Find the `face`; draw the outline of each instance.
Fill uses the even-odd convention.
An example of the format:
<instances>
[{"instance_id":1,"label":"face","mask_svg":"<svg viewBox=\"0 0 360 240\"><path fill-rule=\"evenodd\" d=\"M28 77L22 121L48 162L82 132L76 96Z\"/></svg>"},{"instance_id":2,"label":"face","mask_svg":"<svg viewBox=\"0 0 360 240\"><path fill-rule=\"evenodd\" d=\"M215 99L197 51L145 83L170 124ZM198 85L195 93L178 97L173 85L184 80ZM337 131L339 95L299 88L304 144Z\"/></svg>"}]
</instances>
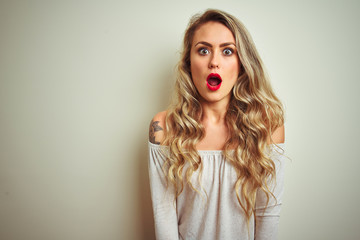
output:
<instances>
[{"instance_id":1,"label":"face","mask_svg":"<svg viewBox=\"0 0 360 240\"><path fill-rule=\"evenodd\" d=\"M227 104L230 100L232 89L236 82L239 74L240 69L239 60L236 51L235 39L231 31L227 27L220 23L216 22L207 22L199 27L195 32L191 48L190 57L190 68L193 82L201 97L200 101L205 101L210 103L219 102L223 102Z\"/></svg>"}]
</instances>

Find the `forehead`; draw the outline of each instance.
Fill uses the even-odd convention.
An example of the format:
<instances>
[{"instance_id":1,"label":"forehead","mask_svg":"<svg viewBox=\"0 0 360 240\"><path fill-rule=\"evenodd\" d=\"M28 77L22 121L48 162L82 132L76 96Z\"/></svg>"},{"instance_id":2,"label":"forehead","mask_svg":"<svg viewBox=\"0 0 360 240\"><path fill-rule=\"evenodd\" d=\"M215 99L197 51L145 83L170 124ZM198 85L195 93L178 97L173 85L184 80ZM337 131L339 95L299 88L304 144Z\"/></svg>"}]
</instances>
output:
<instances>
[{"instance_id":1,"label":"forehead","mask_svg":"<svg viewBox=\"0 0 360 240\"><path fill-rule=\"evenodd\" d=\"M235 44L235 39L231 31L224 25L222 23L210 21L201 25L195 32L194 35L192 45L194 45L198 42L203 41L216 45L227 42L231 42Z\"/></svg>"}]
</instances>

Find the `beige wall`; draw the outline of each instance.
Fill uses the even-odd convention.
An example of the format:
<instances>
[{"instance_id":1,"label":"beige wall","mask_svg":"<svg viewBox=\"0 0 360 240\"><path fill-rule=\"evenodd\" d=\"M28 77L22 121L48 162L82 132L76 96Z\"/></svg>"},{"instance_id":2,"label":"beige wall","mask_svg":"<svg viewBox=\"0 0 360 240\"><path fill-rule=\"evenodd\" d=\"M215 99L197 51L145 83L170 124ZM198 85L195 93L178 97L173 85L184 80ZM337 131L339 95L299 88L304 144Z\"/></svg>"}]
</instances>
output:
<instances>
[{"instance_id":1,"label":"beige wall","mask_svg":"<svg viewBox=\"0 0 360 240\"><path fill-rule=\"evenodd\" d=\"M355 1L186 1L150 1L122 3L118 1L0 1L0 240L77 240L154 239L154 233L147 172L147 138L148 124L153 115L166 107L172 82L172 71L177 59L183 33L190 15L209 7L223 9L235 15L244 22L252 34L271 76L274 89L285 103L287 112L286 132L287 152L292 161L288 163L286 171L286 191L280 227L280 239L359 239L360 191L358 186L360 118L360 68L359 64L360 46L360 4Z\"/></svg>"}]
</instances>

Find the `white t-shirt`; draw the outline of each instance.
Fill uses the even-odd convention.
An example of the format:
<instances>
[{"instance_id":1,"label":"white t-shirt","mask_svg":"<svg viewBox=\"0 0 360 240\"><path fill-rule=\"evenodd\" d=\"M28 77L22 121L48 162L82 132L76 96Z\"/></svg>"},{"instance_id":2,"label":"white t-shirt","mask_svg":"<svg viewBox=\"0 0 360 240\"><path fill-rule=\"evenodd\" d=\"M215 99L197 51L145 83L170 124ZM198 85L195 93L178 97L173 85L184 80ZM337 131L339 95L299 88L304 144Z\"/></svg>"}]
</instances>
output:
<instances>
[{"instance_id":1,"label":"white t-shirt","mask_svg":"<svg viewBox=\"0 0 360 240\"><path fill-rule=\"evenodd\" d=\"M198 152L202 161L202 175L201 179L202 189L198 183L198 171L194 172L192 176L191 181L200 194L194 191L188 184L184 184L184 190L174 202L174 193L172 185L166 188L166 182L162 168L168 148L167 146L156 145L149 142L149 172L151 192L154 216L156 238L159 240L175 240L179 239L192 240L231 240L240 239L273 240L277 239L278 226L283 193L284 167L284 156L283 154L284 144L271 145L271 157L275 164L276 168L276 181L271 183L270 188L276 199L270 197L267 209L265 209L267 199L264 193L259 189L257 193L256 204L256 224L253 217L250 219L249 226L247 226L246 219L243 211L238 202L234 188L237 177L234 167L224 158L223 151L219 150L204 151L200 149ZM183 173L187 170L185 166Z\"/></svg>"}]
</instances>

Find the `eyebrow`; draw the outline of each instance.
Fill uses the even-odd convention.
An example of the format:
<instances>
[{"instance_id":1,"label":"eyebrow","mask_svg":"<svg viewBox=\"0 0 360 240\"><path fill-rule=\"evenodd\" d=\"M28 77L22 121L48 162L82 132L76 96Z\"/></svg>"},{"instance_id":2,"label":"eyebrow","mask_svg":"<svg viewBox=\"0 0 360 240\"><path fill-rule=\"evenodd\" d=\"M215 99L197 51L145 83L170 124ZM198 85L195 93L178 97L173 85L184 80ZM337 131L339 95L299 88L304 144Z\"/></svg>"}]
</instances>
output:
<instances>
[{"instance_id":1,"label":"eyebrow","mask_svg":"<svg viewBox=\"0 0 360 240\"><path fill-rule=\"evenodd\" d=\"M198 44L202 44L208 46L208 47L212 47L213 46L209 43L204 41L201 41L195 44L196 47ZM220 44L220 47L222 47L230 45L234 45L235 47L237 46L233 43L231 42L228 42Z\"/></svg>"}]
</instances>

